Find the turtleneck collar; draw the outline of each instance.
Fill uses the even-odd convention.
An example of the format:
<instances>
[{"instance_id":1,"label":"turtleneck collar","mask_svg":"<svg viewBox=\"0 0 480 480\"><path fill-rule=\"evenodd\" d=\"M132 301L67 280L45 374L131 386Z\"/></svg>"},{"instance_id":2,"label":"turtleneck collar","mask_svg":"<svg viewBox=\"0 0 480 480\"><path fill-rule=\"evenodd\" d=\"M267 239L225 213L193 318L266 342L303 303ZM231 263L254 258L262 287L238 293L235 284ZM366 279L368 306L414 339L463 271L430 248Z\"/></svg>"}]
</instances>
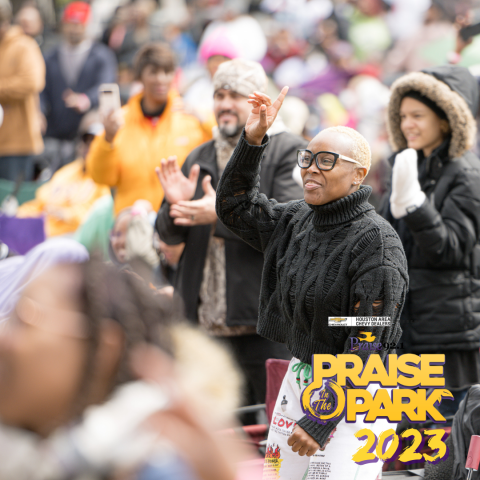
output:
<instances>
[{"instance_id":1,"label":"turtleneck collar","mask_svg":"<svg viewBox=\"0 0 480 480\"><path fill-rule=\"evenodd\" d=\"M351 221L362 214L375 209L372 205L367 202L372 190L371 186L362 186L358 190L342 198L324 205L316 205L308 204L310 208L314 211L313 223L317 226L322 227L334 226Z\"/></svg>"}]
</instances>

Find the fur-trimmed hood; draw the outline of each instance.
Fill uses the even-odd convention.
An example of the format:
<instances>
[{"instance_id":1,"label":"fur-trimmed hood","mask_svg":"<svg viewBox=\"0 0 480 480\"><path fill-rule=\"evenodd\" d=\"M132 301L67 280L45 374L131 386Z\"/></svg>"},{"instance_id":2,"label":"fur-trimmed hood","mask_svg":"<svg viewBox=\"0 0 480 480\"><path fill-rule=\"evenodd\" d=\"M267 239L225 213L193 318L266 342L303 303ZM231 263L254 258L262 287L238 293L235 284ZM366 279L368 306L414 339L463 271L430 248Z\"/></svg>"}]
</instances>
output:
<instances>
[{"instance_id":1,"label":"fur-trimmed hood","mask_svg":"<svg viewBox=\"0 0 480 480\"><path fill-rule=\"evenodd\" d=\"M476 134L476 126L475 117L477 112L479 97L477 81L466 68L455 66L439 66L404 75L392 84L391 95L388 110L387 126L391 145L395 151L407 148L407 142L400 128L400 106L404 95L409 91L414 90L427 97L438 105L446 113L452 132L452 138L449 150L449 158L458 158L467 150L473 146Z\"/></svg>"}]
</instances>

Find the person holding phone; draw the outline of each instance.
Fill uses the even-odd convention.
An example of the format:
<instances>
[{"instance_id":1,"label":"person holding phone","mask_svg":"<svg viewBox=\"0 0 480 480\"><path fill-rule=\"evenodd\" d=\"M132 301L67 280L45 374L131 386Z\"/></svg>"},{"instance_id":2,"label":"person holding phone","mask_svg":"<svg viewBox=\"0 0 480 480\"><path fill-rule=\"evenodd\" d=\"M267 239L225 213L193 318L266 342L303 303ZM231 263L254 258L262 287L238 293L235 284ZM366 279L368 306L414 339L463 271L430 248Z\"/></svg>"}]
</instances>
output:
<instances>
[{"instance_id":1,"label":"person holding phone","mask_svg":"<svg viewBox=\"0 0 480 480\"><path fill-rule=\"evenodd\" d=\"M143 91L132 97L126 106L120 111L111 111L103 120L105 131L93 141L87 160L87 168L96 182L115 188L115 214L134 204L136 200L142 199L149 200L155 211L159 209L163 196L163 190L159 187L155 169L160 166L162 158L175 156L180 167L187 156L193 149L211 138L198 119L178 109L180 97L173 87L175 72L175 60L173 52L166 44L152 43L144 46L137 54L134 67L136 76L143 86Z\"/></svg>"}]
</instances>

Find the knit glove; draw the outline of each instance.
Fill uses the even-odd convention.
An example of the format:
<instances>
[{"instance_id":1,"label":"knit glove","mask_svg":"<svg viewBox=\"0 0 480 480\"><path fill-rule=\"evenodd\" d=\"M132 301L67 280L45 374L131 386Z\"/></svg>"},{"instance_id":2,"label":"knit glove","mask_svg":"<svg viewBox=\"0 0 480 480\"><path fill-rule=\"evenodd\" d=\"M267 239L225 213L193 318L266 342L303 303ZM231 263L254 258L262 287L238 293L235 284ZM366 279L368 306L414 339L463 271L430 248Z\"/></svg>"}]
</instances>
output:
<instances>
[{"instance_id":1,"label":"knit glove","mask_svg":"<svg viewBox=\"0 0 480 480\"><path fill-rule=\"evenodd\" d=\"M417 153L413 148L409 148L396 155L395 161L392 174L392 191L390 199L390 207L393 217L397 219L404 217L409 213L407 209L411 207L419 207L424 203L426 196L422 190L418 178Z\"/></svg>"}]
</instances>

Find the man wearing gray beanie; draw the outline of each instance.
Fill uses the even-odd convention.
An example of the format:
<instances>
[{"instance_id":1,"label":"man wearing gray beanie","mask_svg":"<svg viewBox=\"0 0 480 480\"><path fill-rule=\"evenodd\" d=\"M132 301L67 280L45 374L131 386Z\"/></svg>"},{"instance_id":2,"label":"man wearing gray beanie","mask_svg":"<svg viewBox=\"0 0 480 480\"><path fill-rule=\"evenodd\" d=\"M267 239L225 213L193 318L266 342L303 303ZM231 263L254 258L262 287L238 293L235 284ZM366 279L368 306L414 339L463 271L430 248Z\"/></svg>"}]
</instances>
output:
<instances>
[{"instance_id":1,"label":"man wearing gray beanie","mask_svg":"<svg viewBox=\"0 0 480 480\"><path fill-rule=\"evenodd\" d=\"M269 358L291 358L284 346L268 340L256 334L263 255L242 241L218 222L215 210L215 189L222 173L240 137L251 109L247 96L256 91L266 92L267 77L260 63L241 59L236 59L221 64L213 78L214 90L214 111L218 125L214 130L214 139L192 151L180 170L174 158L162 162L162 168L157 171L165 193L165 199L157 217L156 226L161 240L169 245L185 244L179 263L174 287L184 300L187 317L212 335L222 339L228 345L245 373L248 390L247 403L264 403L266 386L265 360ZM282 123L278 122L269 130L270 144L262 161L262 175L260 181L260 192L281 202L304 198L302 190L293 180L292 173L296 164L296 149L305 148L307 141L288 132Z\"/></svg>"}]
</instances>

